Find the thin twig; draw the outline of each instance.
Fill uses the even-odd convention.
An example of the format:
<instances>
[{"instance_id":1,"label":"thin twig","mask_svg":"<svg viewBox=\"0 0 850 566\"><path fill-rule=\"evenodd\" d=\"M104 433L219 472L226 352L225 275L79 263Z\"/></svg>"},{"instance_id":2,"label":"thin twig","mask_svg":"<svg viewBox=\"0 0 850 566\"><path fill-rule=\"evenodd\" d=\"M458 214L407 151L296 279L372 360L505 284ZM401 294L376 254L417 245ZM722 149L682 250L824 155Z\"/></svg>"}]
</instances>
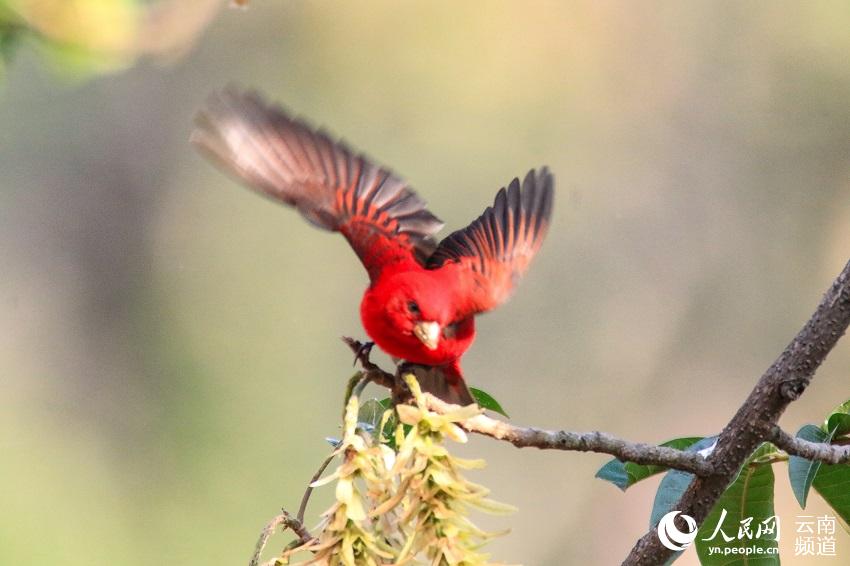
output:
<instances>
[{"instance_id":1,"label":"thin twig","mask_svg":"<svg viewBox=\"0 0 850 566\"><path fill-rule=\"evenodd\" d=\"M509 442L517 447L535 447L541 449L553 449L569 451L586 451L610 454L624 461L663 466L690 472L700 476L709 475L713 470L701 454L643 443L633 443L602 432L587 432L551 431L529 427L517 426L482 415L478 415L459 424L469 431ZM343 336L343 341L351 348L363 368L366 379L396 391L404 381L383 370L369 359L369 347L354 339ZM431 395L426 393L430 409L443 413L451 410L453 406Z\"/></svg>"},{"instance_id":2,"label":"thin twig","mask_svg":"<svg viewBox=\"0 0 850 566\"><path fill-rule=\"evenodd\" d=\"M364 368L364 372L357 372L348 382L345 394L343 410L343 419L345 415L345 407L352 395L359 396L368 383L377 380L383 384L382 374L387 374L369 360L369 352L372 348L351 338L343 337L343 341L354 351L356 357L355 363L359 361ZM297 514L298 523L303 523L304 517L309 500L313 491L312 484L319 479L337 454L332 452L324 461L311 479L302 497Z\"/></svg>"},{"instance_id":3,"label":"thin twig","mask_svg":"<svg viewBox=\"0 0 850 566\"><path fill-rule=\"evenodd\" d=\"M355 355L355 362L359 362L364 371L368 376L371 382L392 390L396 385L395 375L385 371L371 361L369 355L372 347L349 337L342 337L342 339L349 347Z\"/></svg>"},{"instance_id":4,"label":"thin twig","mask_svg":"<svg viewBox=\"0 0 850 566\"><path fill-rule=\"evenodd\" d=\"M375 372L367 370L354 375L349 381L346 388L345 399L343 411L343 419L345 415L345 406L351 396L359 396L366 385L372 381L374 376ZM336 455L335 451L326 458L314 475L312 477L302 497L297 514L297 520L303 524L304 517L309 500L313 491L312 484L319 479ZM343 337L343 340L354 350L357 355L357 359L363 363L363 359L370 363L368 359L368 348L363 355L364 349L360 343L350 338ZM365 358L360 358L365 354Z\"/></svg>"},{"instance_id":5,"label":"thin twig","mask_svg":"<svg viewBox=\"0 0 850 566\"><path fill-rule=\"evenodd\" d=\"M353 387L352 391L352 395L359 398L367 385L372 382L373 372L367 372L364 372L362 377L357 384Z\"/></svg>"},{"instance_id":6,"label":"thin twig","mask_svg":"<svg viewBox=\"0 0 850 566\"><path fill-rule=\"evenodd\" d=\"M690 472L700 476L712 474L712 469L702 454L649 444L630 442L602 432L588 432L552 431L530 427L517 426L482 415L478 415L459 424L469 431L509 442L517 447L535 447L541 449L594 452L609 454L622 460L642 464L652 464ZM369 359L369 347L354 339L343 336L343 341L351 348L364 370L365 376L361 384L368 380L389 388L394 392L393 399L400 398L395 395L403 380L383 370ZM451 410L453 406L427 393L426 398L431 409L443 413ZM350 384L355 382L353 377Z\"/></svg>"},{"instance_id":7,"label":"thin twig","mask_svg":"<svg viewBox=\"0 0 850 566\"><path fill-rule=\"evenodd\" d=\"M282 513L273 518L264 528L261 533L255 548L255 551L249 564L251 566L258 566L261 555L271 535L282 525L284 529L289 528L298 536L300 544L306 544L314 539L305 528L300 520L291 517L286 510L282 510Z\"/></svg>"},{"instance_id":8,"label":"thin twig","mask_svg":"<svg viewBox=\"0 0 850 566\"><path fill-rule=\"evenodd\" d=\"M811 442L801 438L795 438L777 426L773 428L770 439L775 445L786 452L791 455L803 457L809 460L814 460L829 464L842 464L850 462L850 446L843 446Z\"/></svg>"},{"instance_id":9,"label":"thin twig","mask_svg":"<svg viewBox=\"0 0 850 566\"><path fill-rule=\"evenodd\" d=\"M312 477L302 497L297 514L297 520L301 523L303 523L304 517L309 500L313 490L312 484L318 480L335 457L336 453L335 452L328 456L316 472Z\"/></svg>"},{"instance_id":10,"label":"thin twig","mask_svg":"<svg viewBox=\"0 0 850 566\"><path fill-rule=\"evenodd\" d=\"M344 394L342 408L342 419L344 422L347 407L349 400L355 393L355 389L360 382L364 379L364 372L359 371L351 377L347 382Z\"/></svg>"},{"instance_id":11,"label":"thin twig","mask_svg":"<svg viewBox=\"0 0 850 566\"><path fill-rule=\"evenodd\" d=\"M712 474L712 467L701 454L660 446L642 443L633 443L603 432L590 432L554 431L535 428L518 426L481 414L457 423L465 430L509 442L519 448L527 447L571 451L594 452L612 455L622 460L636 463L657 465L693 473L699 476L706 476ZM455 407L426 393L425 397L429 408L439 413L445 413Z\"/></svg>"}]
</instances>

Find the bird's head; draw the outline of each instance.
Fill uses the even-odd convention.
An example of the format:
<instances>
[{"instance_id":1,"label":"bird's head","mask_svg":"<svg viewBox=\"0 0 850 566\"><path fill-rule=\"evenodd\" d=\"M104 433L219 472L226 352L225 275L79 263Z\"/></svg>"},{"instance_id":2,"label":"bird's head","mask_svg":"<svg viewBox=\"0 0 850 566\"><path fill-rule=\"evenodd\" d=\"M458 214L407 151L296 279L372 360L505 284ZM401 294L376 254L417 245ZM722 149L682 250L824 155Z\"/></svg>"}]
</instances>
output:
<instances>
[{"instance_id":1,"label":"bird's head","mask_svg":"<svg viewBox=\"0 0 850 566\"><path fill-rule=\"evenodd\" d=\"M437 350L444 331L451 323L455 313L445 289L419 274L409 274L403 273L398 276L393 290L387 298L385 306L387 316L399 332L416 338L429 350Z\"/></svg>"},{"instance_id":2,"label":"bird's head","mask_svg":"<svg viewBox=\"0 0 850 566\"><path fill-rule=\"evenodd\" d=\"M453 295L441 281L434 277L423 276L422 272L405 272L396 275L371 290L364 299L363 319L369 333L380 346L394 356L417 363L430 364L448 363L459 356L471 343L473 331L472 318L458 320L458 314Z\"/></svg>"}]
</instances>

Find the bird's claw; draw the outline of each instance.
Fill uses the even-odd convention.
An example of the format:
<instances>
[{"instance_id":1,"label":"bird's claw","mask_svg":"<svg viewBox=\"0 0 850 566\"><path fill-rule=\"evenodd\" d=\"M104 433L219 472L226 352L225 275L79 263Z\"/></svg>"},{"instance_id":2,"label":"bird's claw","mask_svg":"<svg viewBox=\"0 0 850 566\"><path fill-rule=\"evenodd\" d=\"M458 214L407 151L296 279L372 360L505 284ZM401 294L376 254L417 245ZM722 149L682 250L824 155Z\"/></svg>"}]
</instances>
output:
<instances>
[{"instance_id":1,"label":"bird's claw","mask_svg":"<svg viewBox=\"0 0 850 566\"><path fill-rule=\"evenodd\" d=\"M371 351L375 344L372 340L359 344L359 347L355 353L355 359L353 365L360 361L367 364L370 362L370 355Z\"/></svg>"},{"instance_id":2,"label":"bird's claw","mask_svg":"<svg viewBox=\"0 0 850 566\"><path fill-rule=\"evenodd\" d=\"M384 371L369 359L370 354L375 342L367 342L363 343L350 337L342 337L342 340L345 342L355 355L354 363L360 362L362 368L365 376L372 382L386 387L392 389L395 378L394 375Z\"/></svg>"},{"instance_id":3,"label":"bird's claw","mask_svg":"<svg viewBox=\"0 0 850 566\"><path fill-rule=\"evenodd\" d=\"M375 344L373 341L361 342L355 339L348 337L342 337L343 341L347 344L354 353L355 357L354 358L353 365L357 365L358 360L364 368L371 366L370 357L371 351Z\"/></svg>"}]
</instances>

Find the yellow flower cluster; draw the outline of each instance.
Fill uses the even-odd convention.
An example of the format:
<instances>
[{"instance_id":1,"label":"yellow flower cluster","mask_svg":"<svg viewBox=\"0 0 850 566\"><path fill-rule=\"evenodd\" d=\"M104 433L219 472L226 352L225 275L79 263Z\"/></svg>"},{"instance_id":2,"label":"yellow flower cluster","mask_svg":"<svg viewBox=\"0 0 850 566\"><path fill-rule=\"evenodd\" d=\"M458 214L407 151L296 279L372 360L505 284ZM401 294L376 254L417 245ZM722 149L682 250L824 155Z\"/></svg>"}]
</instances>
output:
<instances>
[{"instance_id":1,"label":"yellow flower cluster","mask_svg":"<svg viewBox=\"0 0 850 566\"><path fill-rule=\"evenodd\" d=\"M457 423L479 414L481 409L473 405L444 414L431 412L414 376L404 376L414 397L414 405L396 406L397 423L392 444L382 437L387 421L395 416L392 410L385 411L376 436L360 430L357 425L359 402L356 396L350 397L345 412L344 435L336 451L343 459L335 472L312 485L317 486L336 481L335 502L323 515L319 534L314 541L285 552L277 564L289 564L293 556L311 553L302 563L332 566L376 566L380 565L487 566L488 555L479 552L480 546L498 533L487 533L476 527L468 517L470 510L477 508L491 513L510 512L513 508L487 499L488 489L464 479L461 470L484 467L483 460L466 460L452 456L442 442L446 438L466 443L467 435Z\"/></svg>"},{"instance_id":2,"label":"yellow flower cluster","mask_svg":"<svg viewBox=\"0 0 850 566\"><path fill-rule=\"evenodd\" d=\"M312 488L324 485L336 480L335 503L322 516L319 536L314 541L286 552L281 563L288 564L290 555L306 550L314 554L306 563L333 566L343 565L348 566L363 565L374 566L392 563L393 553L387 536L382 536L377 522L367 516L364 500L372 500L389 489L390 475L394 454L387 445L372 442L369 436L360 433L357 427L359 408L358 398L352 394L346 406L344 422L344 435L335 452L342 457L342 462L335 472L313 483ZM360 485L366 486L366 493L361 491Z\"/></svg>"},{"instance_id":3,"label":"yellow flower cluster","mask_svg":"<svg viewBox=\"0 0 850 566\"><path fill-rule=\"evenodd\" d=\"M485 465L484 460L466 460L452 456L443 444L445 437L465 444L467 438L466 433L456 424L480 413L480 409L474 404L445 414L438 414L428 410L425 400L413 376L405 376L417 405L398 405L397 410L401 422L410 426L410 430L404 435L402 427L398 427L396 443L399 448L394 470L399 475L401 500L401 524L413 526L397 558L399 565L423 555L432 566L475 566L487 564L488 555L477 552L483 543L497 534L482 531L469 520L468 513L473 507L492 513L512 512L515 508L486 499L490 490L464 479L461 470L479 468Z\"/></svg>"}]
</instances>

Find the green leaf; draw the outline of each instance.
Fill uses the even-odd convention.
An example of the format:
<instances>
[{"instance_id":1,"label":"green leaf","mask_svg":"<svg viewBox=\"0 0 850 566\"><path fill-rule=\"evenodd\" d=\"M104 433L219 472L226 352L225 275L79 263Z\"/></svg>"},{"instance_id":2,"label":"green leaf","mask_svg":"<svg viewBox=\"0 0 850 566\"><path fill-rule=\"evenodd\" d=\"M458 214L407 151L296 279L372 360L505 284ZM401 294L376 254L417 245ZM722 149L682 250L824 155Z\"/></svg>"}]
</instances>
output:
<instances>
[{"instance_id":1,"label":"green leaf","mask_svg":"<svg viewBox=\"0 0 850 566\"><path fill-rule=\"evenodd\" d=\"M655 526L663 516L674 509L674 505L678 502L693 478L692 474L676 470L671 470L664 477L660 483L654 501L650 519L650 525ZM694 452L706 449L712 446L718 437L715 436L704 438L694 443L686 449Z\"/></svg>"},{"instance_id":2,"label":"green leaf","mask_svg":"<svg viewBox=\"0 0 850 566\"><path fill-rule=\"evenodd\" d=\"M850 531L847 526L850 521L850 464L831 465L823 463L813 482L813 487L838 515L843 521L842 525L846 530Z\"/></svg>"},{"instance_id":3,"label":"green leaf","mask_svg":"<svg viewBox=\"0 0 850 566\"><path fill-rule=\"evenodd\" d=\"M777 451L771 444L765 442L753 453L732 484L723 495L709 517L703 524L697 537L699 553L699 538L709 538L716 526L723 509L727 509L727 515L724 519L724 525L731 525L733 507L737 508L739 516L743 508L747 513L744 518L753 517L753 525L765 519L773 514L773 474L771 466L766 463L755 464L764 461ZM681 497L692 481L694 475L677 470L671 470L664 476L657 491L650 519L651 529L655 527L664 515L674 510ZM740 564L759 565L778 564L778 555L764 562L764 557L756 557L738 554L723 556L713 555L704 559L703 565L725 565ZM707 449L716 441L716 437L707 437L695 443L686 450L697 451ZM771 541L742 541L734 540L727 544L742 546L765 544ZM761 484L766 481L769 473L770 490L768 501L758 502L766 497ZM728 543L724 539L722 542L704 543L710 546L722 546ZM735 520L735 537L738 533L740 518ZM681 552L672 555L667 564L676 560ZM713 529L706 534L703 534L707 524ZM762 516L767 510L771 512Z\"/></svg>"},{"instance_id":4,"label":"green leaf","mask_svg":"<svg viewBox=\"0 0 850 566\"><path fill-rule=\"evenodd\" d=\"M805 425L797 432L797 437L813 442L830 444L834 438L843 436L850 432L850 400L834 409L819 428L813 425ZM796 456L790 456L788 469L791 485L799 504L805 509L808 494L810 489L824 468L822 463L818 461L812 461ZM842 504L843 494L834 492L833 485L841 485L842 471L849 466L834 466L823 484L829 497L833 498L840 508Z\"/></svg>"},{"instance_id":5,"label":"green leaf","mask_svg":"<svg viewBox=\"0 0 850 566\"><path fill-rule=\"evenodd\" d=\"M780 564L777 539L778 523L774 510L774 476L772 465L768 463L753 463L776 451L771 445L765 444L751 457L750 462L743 467L735 481L728 487L698 531L695 543L700 562L703 566L764 566ZM710 549L718 547L722 554L710 554ZM776 528L772 534L763 530L772 526Z\"/></svg>"},{"instance_id":6,"label":"green leaf","mask_svg":"<svg viewBox=\"0 0 850 566\"><path fill-rule=\"evenodd\" d=\"M624 462L614 457L597 471L595 477L612 483L624 491L629 487L642 480L664 471L666 467L655 465L644 465L631 462ZM659 445L682 450L686 449L704 437L685 437L670 440Z\"/></svg>"},{"instance_id":7,"label":"green leaf","mask_svg":"<svg viewBox=\"0 0 850 566\"><path fill-rule=\"evenodd\" d=\"M395 437L394 433L398 423L395 412L393 412L380 432L380 437L375 436L379 441L384 443L394 450L396 449L395 442ZM383 412L392 408L392 402L389 397L377 401Z\"/></svg>"},{"instance_id":8,"label":"green leaf","mask_svg":"<svg viewBox=\"0 0 850 566\"><path fill-rule=\"evenodd\" d=\"M834 409L826 419L822 426L822 430L827 433L832 432L832 438L837 438L846 435L850 432L850 399Z\"/></svg>"},{"instance_id":9,"label":"green leaf","mask_svg":"<svg viewBox=\"0 0 850 566\"><path fill-rule=\"evenodd\" d=\"M693 478L692 474L677 470L670 470L664 477L660 483L653 504L650 521L651 528L655 529L663 516L670 512L677 503L690 484ZM664 564L666 566L670 565L681 556L683 550L673 554Z\"/></svg>"},{"instance_id":10,"label":"green leaf","mask_svg":"<svg viewBox=\"0 0 850 566\"><path fill-rule=\"evenodd\" d=\"M659 485L653 504L650 520L650 526L656 526L662 517L672 510L679 501L693 479L693 475L689 473L678 470L670 470L662 479Z\"/></svg>"},{"instance_id":11,"label":"green leaf","mask_svg":"<svg viewBox=\"0 0 850 566\"><path fill-rule=\"evenodd\" d=\"M398 423L398 421L395 413L393 413L386 422L381 433L380 442L384 443L392 449L396 451L395 433ZM377 402L384 410L392 408L392 402L390 398L385 398ZM405 436L409 433L412 428L410 425L402 424Z\"/></svg>"},{"instance_id":12,"label":"green leaf","mask_svg":"<svg viewBox=\"0 0 850 566\"><path fill-rule=\"evenodd\" d=\"M801 457L790 455L788 465L789 480L795 496L801 508L805 509L809 491L821 467L822 463L818 461L812 461ZM796 436L807 441L822 443L827 443L831 441L833 435L814 425L808 424L800 428Z\"/></svg>"},{"instance_id":13,"label":"green leaf","mask_svg":"<svg viewBox=\"0 0 850 566\"><path fill-rule=\"evenodd\" d=\"M490 410L509 418L511 418L502 407L499 402L488 393L480 389L469 387L470 391L477 404L483 409Z\"/></svg>"}]
</instances>

